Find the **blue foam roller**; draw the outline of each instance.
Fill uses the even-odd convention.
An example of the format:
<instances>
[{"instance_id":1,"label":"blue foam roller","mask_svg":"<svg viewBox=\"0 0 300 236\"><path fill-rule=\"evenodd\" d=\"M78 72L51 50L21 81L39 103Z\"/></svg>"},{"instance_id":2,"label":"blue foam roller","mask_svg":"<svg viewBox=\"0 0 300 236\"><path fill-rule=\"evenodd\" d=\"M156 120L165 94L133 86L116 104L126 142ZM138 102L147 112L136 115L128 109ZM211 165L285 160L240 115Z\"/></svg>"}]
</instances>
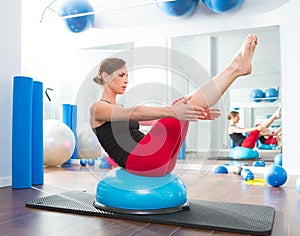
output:
<instances>
[{"instance_id":1,"label":"blue foam roller","mask_svg":"<svg viewBox=\"0 0 300 236\"><path fill-rule=\"evenodd\" d=\"M109 207L131 210L143 211L146 210L155 210L176 207L185 204L187 200L186 188L182 180L171 173L161 177L150 177L134 175L121 168L115 168L110 171L108 175L99 182L96 193L96 203Z\"/></svg>"},{"instance_id":2,"label":"blue foam roller","mask_svg":"<svg viewBox=\"0 0 300 236\"><path fill-rule=\"evenodd\" d=\"M72 105L70 104L62 104L62 108L61 106L62 112L62 117L61 119L63 123L65 123L71 130L72 124ZM68 160L63 164L71 164L71 158Z\"/></svg>"},{"instance_id":3,"label":"blue foam roller","mask_svg":"<svg viewBox=\"0 0 300 236\"><path fill-rule=\"evenodd\" d=\"M185 159L186 157L186 141L185 139L182 145L178 154L178 159Z\"/></svg>"},{"instance_id":4,"label":"blue foam roller","mask_svg":"<svg viewBox=\"0 0 300 236\"><path fill-rule=\"evenodd\" d=\"M66 124L69 128L71 128L72 122L72 108L71 104L62 104L62 122Z\"/></svg>"},{"instance_id":5,"label":"blue foam roller","mask_svg":"<svg viewBox=\"0 0 300 236\"><path fill-rule=\"evenodd\" d=\"M33 81L33 88L32 111L32 185L38 185L43 184L44 180L44 162L43 131L43 84L37 81Z\"/></svg>"},{"instance_id":6,"label":"blue foam roller","mask_svg":"<svg viewBox=\"0 0 300 236\"><path fill-rule=\"evenodd\" d=\"M76 159L78 158L77 143L77 105L71 105L71 130L73 131L75 139L75 143L76 143L74 151L71 157L71 159Z\"/></svg>"},{"instance_id":7,"label":"blue foam roller","mask_svg":"<svg viewBox=\"0 0 300 236\"><path fill-rule=\"evenodd\" d=\"M12 188L19 189L30 188L32 185L32 105L33 83L33 79L28 77L20 76L15 76L13 82L13 98L12 131Z\"/></svg>"},{"instance_id":8,"label":"blue foam roller","mask_svg":"<svg viewBox=\"0 0 300 236\"><path fill-rule=\"evenodd\" d=\"M255 159L259 157L259 155L258 151L250 148L246 148L238 146L232 149L231 150L229 154L229 158L232 159Z\"/></svg>"}]
</instances>

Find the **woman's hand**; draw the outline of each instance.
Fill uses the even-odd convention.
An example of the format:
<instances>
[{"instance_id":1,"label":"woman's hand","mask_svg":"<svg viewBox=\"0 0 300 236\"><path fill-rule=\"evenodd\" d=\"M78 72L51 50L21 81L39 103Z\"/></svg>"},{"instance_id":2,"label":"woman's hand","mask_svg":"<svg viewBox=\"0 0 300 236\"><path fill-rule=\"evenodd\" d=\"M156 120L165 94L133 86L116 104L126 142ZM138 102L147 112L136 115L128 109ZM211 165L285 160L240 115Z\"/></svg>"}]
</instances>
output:
<instances>
[{"instance_id":1,"label":"woman's hand","mask_svg":"<svg viewBox=\"0 0 300 236\"><path fill-rule=\"evenodd\" d=\"M192 98L190 97L186 97L181 99L180 99L174 103L171 107L172 110L174 114L174 118L181 120L197 121L200 120L213 120L219 117L221 114L219 109L211 108L204 109L204 108L188 104L188 101Z\"/></svg>"},{"instance_id":2,"label":"woman's hand","mask_svg":"<svg viewBox=\"0 0 300 236\"><path fill-rule=\"evenodd\" d=\"M203 118L200 119L202 120L214 120L220 117L221 115L220 109L216 108L208 108L204 110L203 114Z\"/></svg>"}]
</instances>

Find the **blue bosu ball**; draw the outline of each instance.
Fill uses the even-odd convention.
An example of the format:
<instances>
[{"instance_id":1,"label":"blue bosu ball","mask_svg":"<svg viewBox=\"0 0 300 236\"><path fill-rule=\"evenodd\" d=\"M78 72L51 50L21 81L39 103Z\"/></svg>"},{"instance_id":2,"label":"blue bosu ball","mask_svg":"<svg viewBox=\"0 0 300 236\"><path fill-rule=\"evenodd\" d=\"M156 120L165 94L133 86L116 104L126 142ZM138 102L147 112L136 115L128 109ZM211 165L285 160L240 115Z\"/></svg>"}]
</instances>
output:
<instances>
[{"instance_id":1,"label":"blue bosu ball","mask_svg":"<svg viewBox=\"0 0 300 236\"><path fill-rule=\"evenodd\" d=\"M276 145L272 144L260 144L258 147L258 149L263 150L275 150L277 148Z\"/></svg>"},{"instance_id":2,"label":"blue bosu ball","mask_svg":"<svg viewBox=\"0 0 300 236\"><path fill-rule=\"evenodd\" d=\"M186 192L186 188L182 180L173 174L168 174L161 177L150 177L135 175L130 173L124 169L119 167L110 171L109 174L98 183L94 205L98 209L119 213L132 214L165 214L189 209Z\"/></svg>"},{"instance_id":3,"label":"blue bosu ball","mask_svg":"<svg viewBox=\"0 0 300 236\"><path fill-rule=\"evenodd\" d=\"M250 148L246 148L238 146L232 149L231 150L229 154L229 158L232 159L255 159L259 157L259 155L258 151L255 150Z\"/></svg>"},{"instance_id":4,"label":"blue bosu ball","mask_svg":"<svg viewBox=\"0 0 300 236\"><path fill-rule=\"evenodd\" d=\"M162 2L158 2L157 5L160 10L164 13L171 16L181 17L190 15L191 14L195 11L199 2L199 0L176 0L178 1Z\"/></svg>"},{"instance_id":5,"label":"blue bosu ball","mask_svg":"<svg viewBox=\"0 0 300 236\"><path fill-rule=\"evenodd\" d=\"M202 1L206 7L207 7L212 11L218 13L226 12L234 9L241 5L244 1L245 0L202 0Z\"/></svg>"}]
</instances>

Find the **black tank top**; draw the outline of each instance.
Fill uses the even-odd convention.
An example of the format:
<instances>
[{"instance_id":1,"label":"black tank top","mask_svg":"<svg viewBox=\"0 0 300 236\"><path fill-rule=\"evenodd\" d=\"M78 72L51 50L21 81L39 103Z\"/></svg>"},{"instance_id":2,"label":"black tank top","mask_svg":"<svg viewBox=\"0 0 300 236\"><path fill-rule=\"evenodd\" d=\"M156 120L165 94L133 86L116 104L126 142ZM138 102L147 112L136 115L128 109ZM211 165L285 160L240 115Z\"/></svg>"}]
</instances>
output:
<instances>
[{"instance_id":1,"label":"black tank top","mask_svg":"<svg viewBox=\"0 0 300 236\"><path fill-rule=\"evenodd\" d=\"M132 120L127 121L120 121L106 122L102 125L98 127L93 129L101 145L107 154L121 167L125 167L128 156L135 147L140 140L144 137L144 133L139 130L139 122Z\"/></svg>"},{"instance_id":2,"label":"black tank top","mask_svg":"<svg viewBox=\"0 0 300 236\"><path fill-rule=\"evenodd\" d=\"M241 146L241 145L246 138L242 133L231 133L233 134L229 134L229 135L232 140L237 146Z\"/></svg>"}]
</instances>

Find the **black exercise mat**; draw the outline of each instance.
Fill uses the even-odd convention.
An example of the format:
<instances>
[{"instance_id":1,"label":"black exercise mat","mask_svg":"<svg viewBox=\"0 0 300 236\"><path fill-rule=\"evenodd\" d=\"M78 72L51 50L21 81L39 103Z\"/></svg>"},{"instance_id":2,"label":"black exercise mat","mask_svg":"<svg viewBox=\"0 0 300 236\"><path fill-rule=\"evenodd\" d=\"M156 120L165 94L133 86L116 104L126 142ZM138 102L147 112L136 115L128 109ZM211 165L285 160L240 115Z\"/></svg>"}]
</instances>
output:
<instances>
[{"instance_id":1,"label":"black exercise mat","mask_svg":"<svg viewBox=\"0 0 300 236\"><path fill-rule=\"evenodd\" d=\"M113 213L97 209L92 205L95 199L94 195L84 192L74 191L70 191L33 200L31 200L26 202L26 207L42 209L63 212L113 218L146 222L202 229L224 231L244 234L261 235L267 235L271 233L275 214L274 208L267 206L244 204L224 202L201 201L189 200L190 210L170 214L158 215L134 215Z\"/></svg>"}]
</instances>

